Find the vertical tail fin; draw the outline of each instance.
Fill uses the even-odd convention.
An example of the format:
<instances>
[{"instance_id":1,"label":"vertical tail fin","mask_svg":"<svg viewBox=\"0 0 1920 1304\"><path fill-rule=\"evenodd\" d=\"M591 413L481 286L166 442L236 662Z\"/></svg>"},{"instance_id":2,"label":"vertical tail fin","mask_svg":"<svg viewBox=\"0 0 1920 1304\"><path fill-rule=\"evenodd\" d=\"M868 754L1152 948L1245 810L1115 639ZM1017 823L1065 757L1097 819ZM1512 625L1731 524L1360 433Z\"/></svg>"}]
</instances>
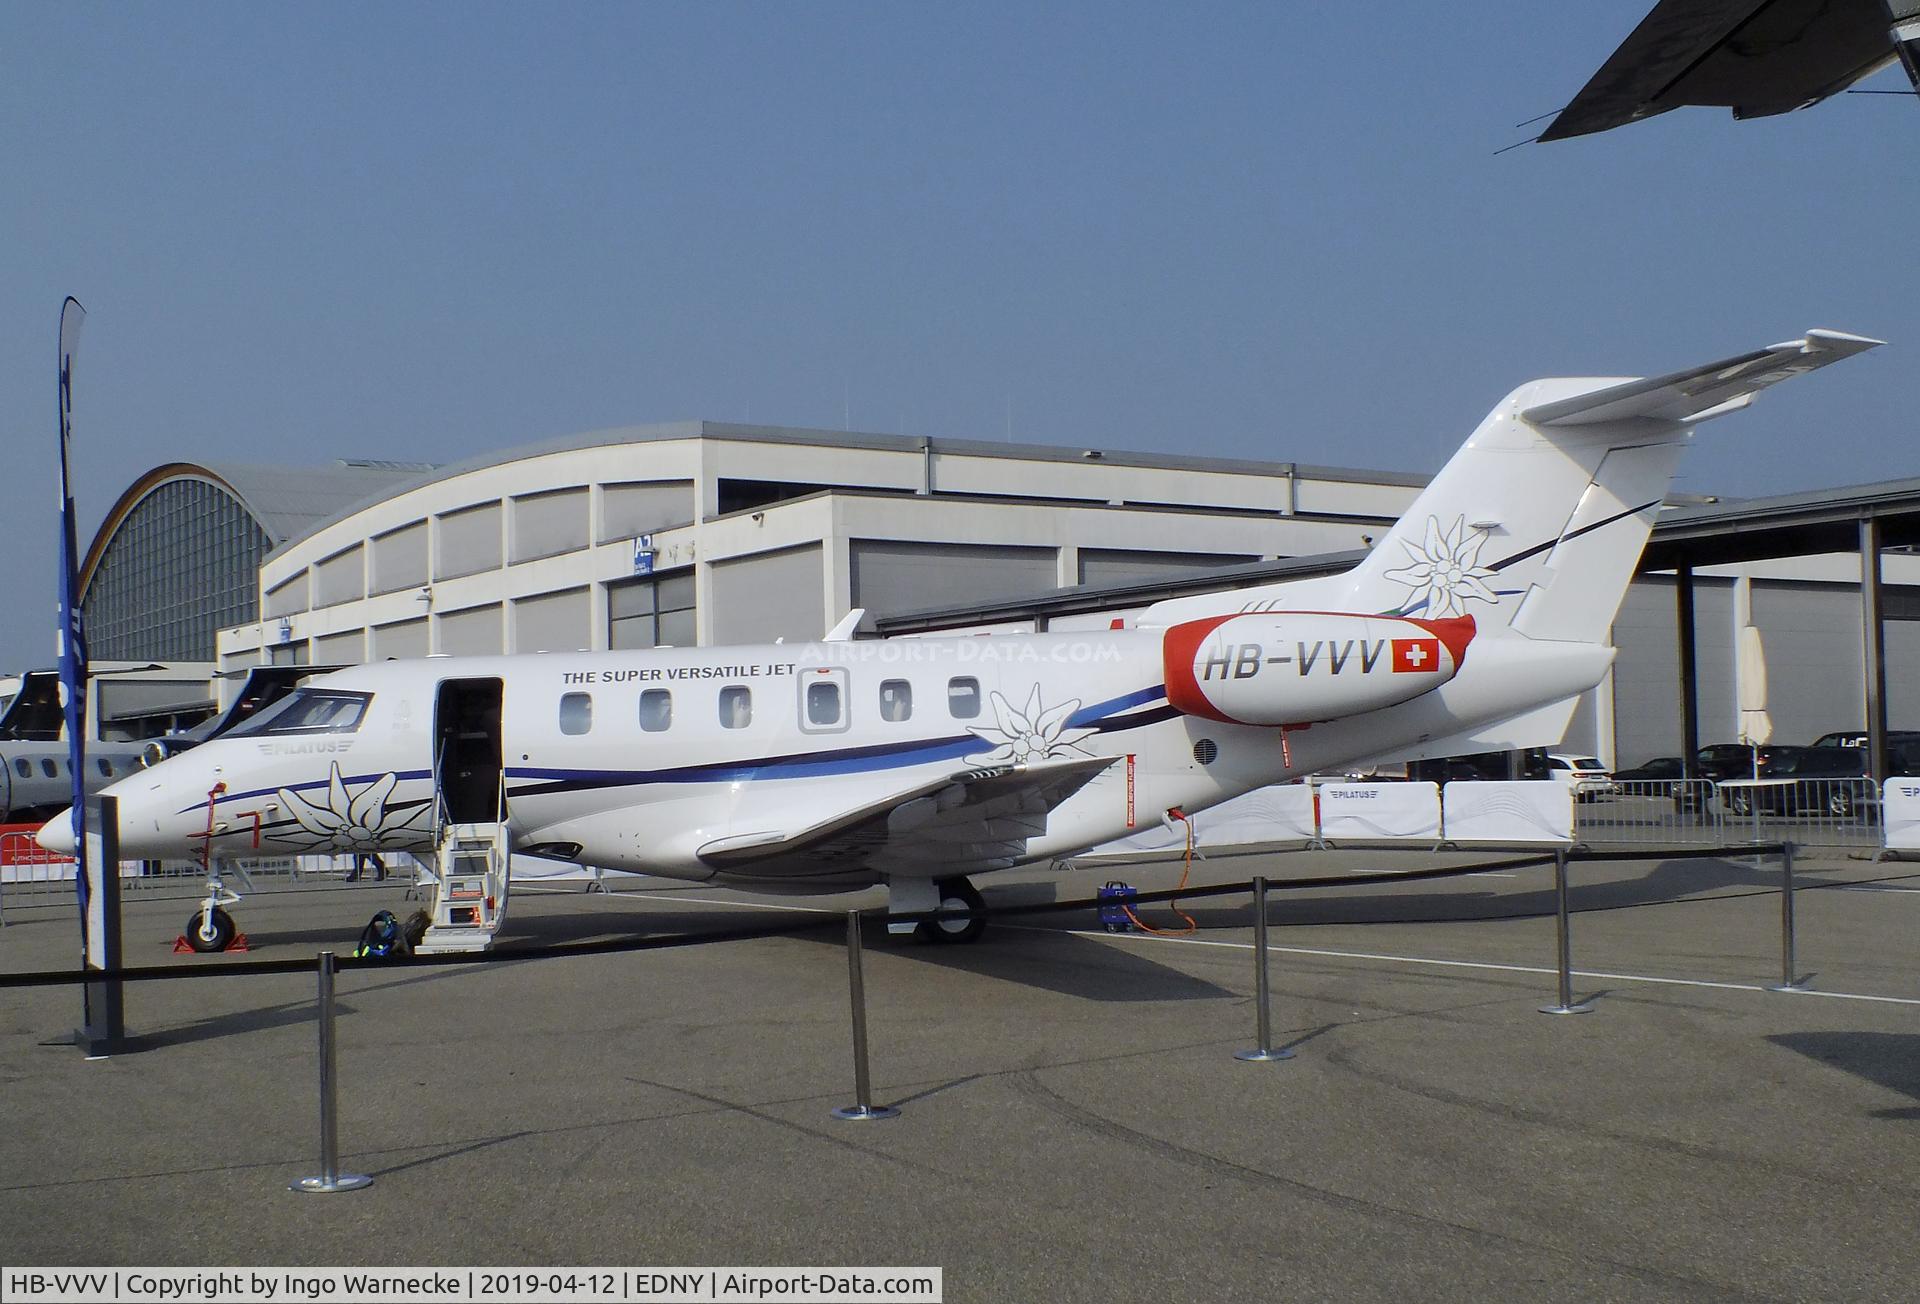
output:
<instances>
[{"instance_id":1,"label":"vertical tail fin","mask_svg":"<svg viewBox=\"0 0 1920 1304\"><path fill-rule=\"evenodd\" d=\"M1345 575L1163 602L1142 615L1141 625L1159 625L1237 610L1314 609L1440 618L1473 615L1481 627L1508 626L1532 638L1603 644L1695 423L1743 407L1760 389L1878 345L1863 337L1816 331L1799 340L1651 379L1563 378L1537 380L1517 389L1495 408L1363 562Z\"/></svg>"}]
</instances>

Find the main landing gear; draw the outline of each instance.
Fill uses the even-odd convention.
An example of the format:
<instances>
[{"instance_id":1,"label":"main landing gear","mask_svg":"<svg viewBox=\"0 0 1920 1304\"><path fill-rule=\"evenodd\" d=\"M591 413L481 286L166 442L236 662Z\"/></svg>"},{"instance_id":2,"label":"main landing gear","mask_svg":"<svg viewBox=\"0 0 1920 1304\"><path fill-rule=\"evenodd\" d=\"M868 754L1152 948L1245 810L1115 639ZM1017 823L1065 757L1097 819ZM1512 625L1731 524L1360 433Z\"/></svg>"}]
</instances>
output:
<instances>
[{"instance_id":1,"label":"main landing gear","mask_svg":"<svg viewBox=\"0 0 1920 1304\"><path fill-rule=\"evenodd\" d=\"M889 881L889 911L895 915L968 910L976 912L973 916L923 921L889 921L889 932L896 934L912 933L919 941L941 944L972 943L984 933L987 920L977 912L984 909L984 900L967 878L958 876L936 880L917 879Z\"/></svg>"}]
</instances>

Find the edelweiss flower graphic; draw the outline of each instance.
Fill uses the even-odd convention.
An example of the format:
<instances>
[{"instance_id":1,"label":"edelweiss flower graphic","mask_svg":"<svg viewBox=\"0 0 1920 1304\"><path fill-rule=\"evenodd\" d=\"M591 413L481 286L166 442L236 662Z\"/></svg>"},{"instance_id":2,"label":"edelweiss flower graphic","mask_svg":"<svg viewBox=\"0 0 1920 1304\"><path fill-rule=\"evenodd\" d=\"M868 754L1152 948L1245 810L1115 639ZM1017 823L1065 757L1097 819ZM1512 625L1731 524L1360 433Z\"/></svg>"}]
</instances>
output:
<instances>
[{"instance_id":1,"label":"edelweiss flower graphic","mask_svg":"<svg viewBox=\"0 0 1920 1304\"><path fill-rule=\"evenodd\" d=\"M298 825L298 831L288 829L278 834L276 840L297 846L306 851L364 852L378 849L383 838L402 832L415 832L414 822L426 811L424 803L407 803L391 810L387 804L397 784L397 773L387 773L367 783L356 793L349 794L337 761L332 766L324 805L318 805L298 792L285 788L278 790L278 801Z\"/></svg>"},{"instance_id":2,"label":"edelweiss flower graphic","mask_svg":"<svg viewBox=\"0 0 1920 1304\"><path fill-rule=\"evenodd\" d=\"M970 732L995 747L983 762L1023 764L1081 750L1076 744L1096 731L1089 729L1066 729L1066 722L1080 705L1079 699L1070 700L1050 709L1042 708L1039 686L1034 685L1024 711L1014 709L999 692L992 693L990 700L998 725L972 728Z\"/></svg>"},{"instance_id":3,"label":"edelweiss flower graphic","mask_svg":"<svg viewBox=\"0 0 1920 1304\"><path fill-rule=\"evenodd\" d=\"M1498 595L1482 581L1494 578L1493 570L1477 565L1479 553L1489 534L1483 530L1469 530L1461 516L1448 531L1442 532L1437 516L1428 518L1424 547L1402 540L1410 556L1410 565L1383 573L1383 579L1407 586L1412 592L1407 609L1416 609L1424 598L1427 616L1437 618L1464 615L1466 598L1498 603Z\"/></svg>"}]
</instances>

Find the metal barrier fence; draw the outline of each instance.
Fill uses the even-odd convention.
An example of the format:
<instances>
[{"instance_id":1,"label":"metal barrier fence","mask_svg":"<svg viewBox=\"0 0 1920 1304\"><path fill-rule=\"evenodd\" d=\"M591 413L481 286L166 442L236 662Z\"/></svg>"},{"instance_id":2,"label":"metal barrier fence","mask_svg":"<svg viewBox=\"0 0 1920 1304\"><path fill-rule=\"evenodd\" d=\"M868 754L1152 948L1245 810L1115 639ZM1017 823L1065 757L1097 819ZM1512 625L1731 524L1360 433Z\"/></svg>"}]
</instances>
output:
<instances>
[{"instance_id":1,"label":"metal barrier fence","mask_svg":"<svg viewBox=\"0 0 1920 1304\"><path fill-rule=\"evenodd\" d=\"M1792 842L1803 845L1833 847L1878 847L1882 841L1880 791L1870 778L1856 777L1802 779L1617 781L1613 792L1596 794L1576 805L1577 840L1593 846L1708 846Z\"/></svg>"},{"instance_id":2,"label":"metal barrier fence","mask_svg":"<svg viewBox=\"0 0 1920 1304\"><path fill-rule=\"evenodd\" d=\"M0 833L0 918L8 907L68 905L74 901L74 859L45 850L36 843L31 832L16 830ZM356 857L349 855L304 855L253 858L222 862L222 874L251 895L268 893L312 880L374 879L371 873L355 874ZM195 858L120 862L122 893L193 896L203 895L208 875ZM410 880L416 868L412 857L389 856L383 877Z\"/></svg>"}]
</instances>

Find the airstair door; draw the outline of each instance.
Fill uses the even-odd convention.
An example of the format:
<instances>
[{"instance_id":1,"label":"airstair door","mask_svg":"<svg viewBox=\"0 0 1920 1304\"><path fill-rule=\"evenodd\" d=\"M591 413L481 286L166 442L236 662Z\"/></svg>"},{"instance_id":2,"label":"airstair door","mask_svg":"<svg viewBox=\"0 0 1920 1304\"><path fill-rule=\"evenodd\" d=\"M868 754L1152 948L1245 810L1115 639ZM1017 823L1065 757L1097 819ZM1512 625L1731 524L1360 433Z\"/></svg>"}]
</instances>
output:
<instances>
[{"instance_id":1,"label":"airstair door","mask_svg":"<svg viewBox=\"0 0 1920 1304\"><path fill-rule=\"evenodd\" d=\"M435 831L435 886L429 907L429 927L418 948L423 953L487 950L504 919L510 884L510 844L503 784L502 708L503 686L499 678L443 680L435 704L434 777L439 813Z\"/></svg>"},{"instance_id":2,"label":"airstair door","mask_svg":"<svg viewBox=\"0 0 1920 1304\"><path fill-rule=\"evenodd\" d=\"M497 824L505 821L502 768L503 748L501 739L503 684L499 678L443 680L438 690L435 714L435 780L440 797L444 824Z\"/></svg>"}]
</instances>

